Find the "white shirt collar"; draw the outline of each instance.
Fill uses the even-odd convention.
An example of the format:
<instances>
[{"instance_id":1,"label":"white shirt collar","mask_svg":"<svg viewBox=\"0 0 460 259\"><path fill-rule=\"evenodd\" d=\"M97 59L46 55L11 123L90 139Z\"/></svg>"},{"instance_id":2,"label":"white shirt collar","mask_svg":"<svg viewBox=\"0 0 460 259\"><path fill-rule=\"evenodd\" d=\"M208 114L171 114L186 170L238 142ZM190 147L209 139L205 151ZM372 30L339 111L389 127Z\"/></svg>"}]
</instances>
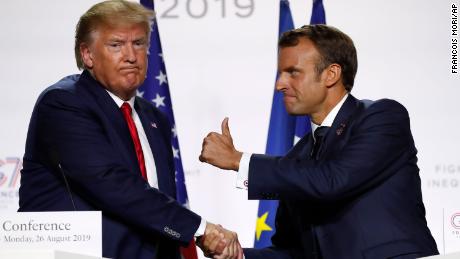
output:
<instances>
[{"instance_id":1,"label":"white shirt collar","mask_svg":"<svg viewBox=\"0 0 460 259\"><path fill-rule=\"evenodd\" d=\"M349 95L349 93L347 93L341 100L340 102L336 104L334 108L329 112L323 122L319 125L316 124L311 121L311 127L313 133L319 126L326 126L331 127L334 120L343 104Z\"/></svg>"},{"instance_id":2,"label":"white shirt collar","mask_svg":"<svg viewBox=\"0 0 460 259\"><path fill-rule=\"evenodd\" d=\"M134 106L135 96L131 97L128 101L125 101L120 98L111 92L107 90L106 90L107 92L110 96L115 102L120 109L121 107L124 102L128 102L130 105L133 110L134 108Z\"/></svg>"}]
</instances>

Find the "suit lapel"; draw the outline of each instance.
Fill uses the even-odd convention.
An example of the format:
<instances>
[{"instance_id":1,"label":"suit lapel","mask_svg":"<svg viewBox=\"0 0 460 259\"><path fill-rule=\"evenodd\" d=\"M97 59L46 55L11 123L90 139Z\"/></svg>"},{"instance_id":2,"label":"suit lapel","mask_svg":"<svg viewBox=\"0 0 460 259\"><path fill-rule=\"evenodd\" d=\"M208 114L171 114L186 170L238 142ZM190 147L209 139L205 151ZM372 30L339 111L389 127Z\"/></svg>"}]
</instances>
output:
<instances>
[{"instance_id":1,"label":"suit lapel","mask_svg":"<svg viewBox=\"0 0 460 259\"><path fill-rule=\"evenodd\" d=\"M82 89L86 90L95 100L97 105L102 111L101 118L105 118L103 123L111 125L106 128L108 136L121 154L127 164L128 168L135 173L140 175L140 169L137 160L134 147L129 130L122 114L118 106L106 91L105 88L92 78L88 71L85 70L82 74L79 80L83 87ZM115 134L109 132L112 128L115 132Z\"/></svg>"},{"instance_id":2,"label":"suit lapel","mask_svg":"<svg viewBox=\"0 0 460 259\"><path fill-rule=\"evenodd\" d=\"M161 132L164 127L168 127L168 125L161 125L157 117L151 110L151 107L148 107L136 98L135 107L143 126L146 135L151 148L155 163L158 185L159 190L168 194L173 197L175 193L175 183L174 179L171 175L171 168L169 167L168 158L171 148L171 144L165 142L165 138Z\"/></svg>"},{"instance_id":3,"label":"suit lapel","mask_svg":"<svg viewBox=\"0 0 460 259\"><path fill-rule=\"evenodd\" d=\"M85 95L89 95L88 99L93 100L96 107L95 111L101 119L103 124L106 124L107 134L116 149L120 152L121 156L129 170L138 175L142 175L141 174L130 133L124 118L118 106L110 96L102 85L101 85L85 70L81 75L79 79L80 88ZM160 125L158 119L151 110L151 108L144 105L136 97L135 108L141 121L154 157L156 167L159 189L175 198L175 186L174 175L172 175L169 160L171 145L165 142L165 137L162 135L160 127L167 127L167 125Z\"/></svg>"},{"instance_id":4,"label":"suit lapel","mask_svg":"<svg viewBox=\"0 0 460 259\"><path fill-rule=\"evenodd\" d=\"M332 125L325 136L325 140L321 148L320 159L325 156L332 150L329 146L333 145L337 141L343 136L344 136L347 129L351 121L352 115L356 112L359 105L359 101L354 97L350 94L345 101L334 120Z\"/></svg>"}]
</instances>

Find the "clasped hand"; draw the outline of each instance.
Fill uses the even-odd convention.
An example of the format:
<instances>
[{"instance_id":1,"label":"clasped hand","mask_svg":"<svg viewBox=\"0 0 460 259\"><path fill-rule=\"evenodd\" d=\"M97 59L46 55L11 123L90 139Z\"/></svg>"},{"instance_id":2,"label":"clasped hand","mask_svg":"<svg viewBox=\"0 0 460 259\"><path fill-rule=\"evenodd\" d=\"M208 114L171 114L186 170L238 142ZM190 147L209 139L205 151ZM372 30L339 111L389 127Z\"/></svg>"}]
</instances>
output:
<instances>
[{"instance_id":1,"label":"clasped hand","mask_svg":"<svg viewBox=\"0 0 460 259\"><path fill-rule=\"evenodd\" d=\"M236 233L225 229L220 225L213 224L211 223L207 223L205 233L196 244L202 249L205 256L210 258L219 259L232 259L236 258L241 259L243 258L243 251L240 244Z\"/></svg>"}]
</instances>

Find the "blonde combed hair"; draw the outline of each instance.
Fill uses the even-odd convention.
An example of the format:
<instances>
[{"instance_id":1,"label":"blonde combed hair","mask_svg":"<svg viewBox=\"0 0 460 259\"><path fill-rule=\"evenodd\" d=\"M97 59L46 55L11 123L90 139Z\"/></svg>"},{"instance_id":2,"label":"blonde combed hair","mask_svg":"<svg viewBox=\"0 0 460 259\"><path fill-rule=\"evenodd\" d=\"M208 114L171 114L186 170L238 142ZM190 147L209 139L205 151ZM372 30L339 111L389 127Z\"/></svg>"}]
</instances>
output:
<instances>
[{"instance_id":1,"label":"blonde combed hair","mask_svg":"<svg viewBox=\"0 0 460 259\"><path fill-rule=\"evenodd\" d=\"M90 44L92 40L91 34L99 29L100 26L110 26L114 27L138 24L143 24L148 35L148 39L150 39L151 30L155 15L153 11L146 8L138 3L121 0L109 0L97 4L93 6L81 16L76 27L75 36L75 44L74 49L77 66L80 70L85 68L80 51L80 44L85 43Z\"/></svg>"}]
</instances>

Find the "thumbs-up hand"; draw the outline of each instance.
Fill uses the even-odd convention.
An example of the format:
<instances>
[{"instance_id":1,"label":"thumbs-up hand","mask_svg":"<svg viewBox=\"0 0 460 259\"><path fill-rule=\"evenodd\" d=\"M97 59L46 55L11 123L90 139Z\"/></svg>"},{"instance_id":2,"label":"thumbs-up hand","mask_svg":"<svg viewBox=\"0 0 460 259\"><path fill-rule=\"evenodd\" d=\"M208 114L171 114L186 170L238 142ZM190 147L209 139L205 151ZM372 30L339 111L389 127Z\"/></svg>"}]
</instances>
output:
<instances>
[{"instance_id":1,"label":"thumbs-up hand","mask_svg":"<svg viewBox=\"0 0 460 259\"><path fill-rule=\"evenodd\" d=\"M221 124L221 127L222 135L229 137L232 142L233 142L232 139L230 132L229 126L228 124L229 118L227 117L225 117Z\"/></svg>"},{"instance_id":2,"label":"thumbs-up hand","mask_svg":"<svg viewBox=\"0 0 460 259\"><path fill-rule=\"evenodd\" d=\"M239 167L239 163L242 155L242 152L237 151L234 146L232 138L228 124L229 119L227 117L222 121L221 128L222 133L211 132L205 137L203 141L201 154L199 158L200 162L205 162L220 168L222 169L238 171Z\"/></svg>"}]
</instances>

